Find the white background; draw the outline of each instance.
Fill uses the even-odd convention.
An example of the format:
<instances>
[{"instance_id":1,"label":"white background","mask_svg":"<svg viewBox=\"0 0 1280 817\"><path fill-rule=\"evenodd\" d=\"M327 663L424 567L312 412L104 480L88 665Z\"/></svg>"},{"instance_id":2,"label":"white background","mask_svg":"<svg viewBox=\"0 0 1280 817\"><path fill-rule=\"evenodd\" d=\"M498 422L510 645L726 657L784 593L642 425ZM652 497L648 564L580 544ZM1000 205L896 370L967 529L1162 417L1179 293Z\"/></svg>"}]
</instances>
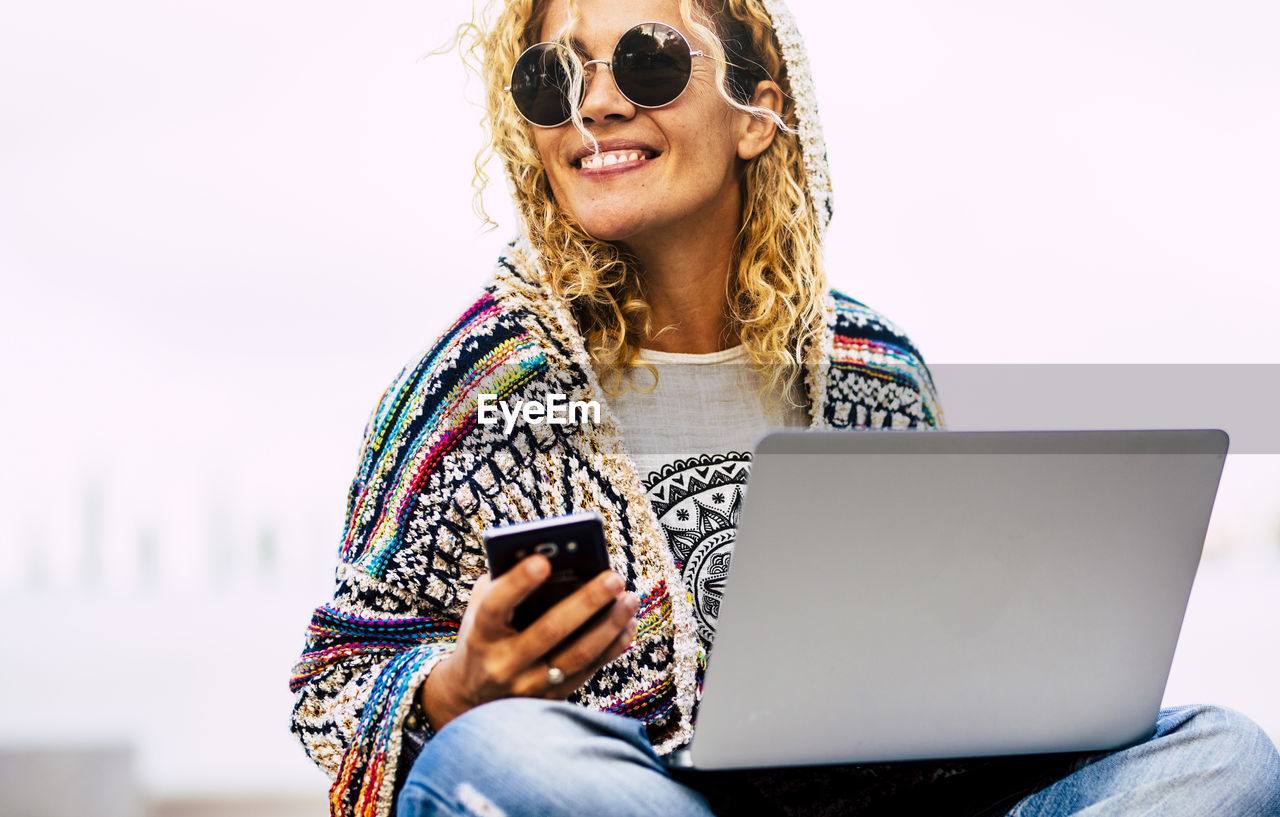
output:
<instances>
[{"instance_id":1,"label":"white background","mask_svg":"<svg viewBox=\"0 0 1280 817\"><path fill-rule=\"evenodd\" d=\"M287 678L311 607L324 600L360 431L383 386L475 296L513 226L499 167L486 200L501 229L484 234L470 208L472 160L483 139L456 54L423 58L472 13L469 2L195 2L55 0L8 9L0 34L0 350L4 394L0 417L0 608L17 643L0 678L0 742L134 741L144 786L157 793L314 791L323 784L287 734ZM1280 362L1280 50L1280 6L1267 2L818 3L793 3L812 52L837 195L827 257L834 283L902 324L932 362ZM1280 635L1280 487L1274 455L1230 461L1169 696L1235 704L1280 734L1275 651Z\"/></svg>"}]
</instances>

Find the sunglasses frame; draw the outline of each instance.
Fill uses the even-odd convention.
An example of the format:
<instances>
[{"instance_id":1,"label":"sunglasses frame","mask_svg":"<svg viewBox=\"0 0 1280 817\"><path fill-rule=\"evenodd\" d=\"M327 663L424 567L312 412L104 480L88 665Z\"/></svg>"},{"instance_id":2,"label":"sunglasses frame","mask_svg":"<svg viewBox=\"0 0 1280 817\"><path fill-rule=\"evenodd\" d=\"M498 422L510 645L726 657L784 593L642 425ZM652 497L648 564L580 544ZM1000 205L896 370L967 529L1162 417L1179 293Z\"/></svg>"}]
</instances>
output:
<instances>
[{"instance_id":1,"label":"sunglasses frame","mask_svg":"<svg viewBox=\"0 0 1280 817\"><path fill-rule=\"evenodd\" d=\"M617 51L623 40L634 31L645 26L663 26L678 35L689 53L690 61L690 70L680 91L669 101L656 105L646 105L636 102L618 85L614 76L614 83L621 95L634 106L646 109L657 109L672 104L682 96L692 80L692 61L694 57L703 57L708 56L705 52L693 49L685 35L670 24L659 21L645 21L632 26L621 34L612 51L610 60L593 59L582 62L583 71L592 64L602 64L613 73L613 63L617 58ZM503 90L510 94L515 83L516 71L523 59L532 52L545 46L564 49L573 53L569 46L562 42L546 41L531 45L521 53L513 65L510 82ZM572 115L557 123L548 125L535 122L523 113L516 103L516 110L524 120L535 127L548 128L561 127L572 119ZM584 75L583 82L583 97L586 93L586 79Z\"/></svg>"}]
</instances>

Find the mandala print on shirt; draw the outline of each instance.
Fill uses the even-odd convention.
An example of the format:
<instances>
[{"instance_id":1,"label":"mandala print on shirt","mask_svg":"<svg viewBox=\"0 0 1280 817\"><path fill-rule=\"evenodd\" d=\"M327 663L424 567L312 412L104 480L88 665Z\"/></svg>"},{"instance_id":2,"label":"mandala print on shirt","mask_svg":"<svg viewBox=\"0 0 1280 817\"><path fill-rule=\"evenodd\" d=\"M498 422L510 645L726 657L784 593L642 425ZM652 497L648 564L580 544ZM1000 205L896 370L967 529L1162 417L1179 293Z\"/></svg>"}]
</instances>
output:
<instances>
[{"instance_id":1,"label":"mandala print on shirt","mask_svg":"<svg viewBox=\"0 0 1280 817\"><path fill-rule=\"evenodd\" d=\"M709 646L713 641L736 534L742 499L750 470L751 456L750 452L730 452L675 461L652 473L644 481L647 495L675 556L685 586L692 596L699 635Z\"/></svg>"}]
</instances>

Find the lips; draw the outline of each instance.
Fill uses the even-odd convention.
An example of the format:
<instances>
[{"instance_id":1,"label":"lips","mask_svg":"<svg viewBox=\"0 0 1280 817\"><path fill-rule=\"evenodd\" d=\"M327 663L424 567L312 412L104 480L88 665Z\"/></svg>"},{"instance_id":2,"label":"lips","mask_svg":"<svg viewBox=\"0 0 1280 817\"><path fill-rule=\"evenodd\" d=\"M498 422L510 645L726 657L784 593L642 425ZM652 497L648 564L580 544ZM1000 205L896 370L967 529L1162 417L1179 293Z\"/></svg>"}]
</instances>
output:
<instances>
[{"instance_id":1,"label":"lips","mask_svg":"<svg viewBox=\"0 0 1280 817\"><path fill-rule=\"evenodd\" d=\"M575 153L570 162L571 166L581 170L596 171L622 164L635 164L656 158L660 152L642 143L616 140L598 142L598 150L594 150L589 146L585 146Z\"/></svg>"},{"instance_id":2,"label":"lips","mask_svg":"<svg viewBox=\"0 0 1280 817\"><path fill-rule=\"evenodd\" d=\"M643 152L631 151L612 151L607 153L595 154L583 158L578 166L583 170L594 170L612 166L618 164L628 162L647 161L650 157Z\"/></svg>"}]
</instances>

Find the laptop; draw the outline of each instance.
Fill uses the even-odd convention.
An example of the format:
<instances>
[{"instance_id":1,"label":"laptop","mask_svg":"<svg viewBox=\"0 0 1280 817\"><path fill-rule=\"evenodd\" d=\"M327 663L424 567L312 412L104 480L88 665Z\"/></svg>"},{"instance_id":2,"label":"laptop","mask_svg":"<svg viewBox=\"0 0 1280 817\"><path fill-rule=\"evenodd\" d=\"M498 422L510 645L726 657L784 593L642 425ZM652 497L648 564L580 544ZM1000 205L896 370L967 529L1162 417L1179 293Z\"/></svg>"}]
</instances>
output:
<instances>
[{"instance_id":1,"label":"laptop","mask_svg":"<svg viewBox=\"0 0 1280 817\"><path fill-rule=\"evenodd\" d=\"M950 758L1113 749L1148 738L1154 729L1227 450L1228 436L1219 429L1037 432L783 431L766 435L757 446L692 743L667 758L671 766L704 770Z\"/></svg>"}]
</instances>

